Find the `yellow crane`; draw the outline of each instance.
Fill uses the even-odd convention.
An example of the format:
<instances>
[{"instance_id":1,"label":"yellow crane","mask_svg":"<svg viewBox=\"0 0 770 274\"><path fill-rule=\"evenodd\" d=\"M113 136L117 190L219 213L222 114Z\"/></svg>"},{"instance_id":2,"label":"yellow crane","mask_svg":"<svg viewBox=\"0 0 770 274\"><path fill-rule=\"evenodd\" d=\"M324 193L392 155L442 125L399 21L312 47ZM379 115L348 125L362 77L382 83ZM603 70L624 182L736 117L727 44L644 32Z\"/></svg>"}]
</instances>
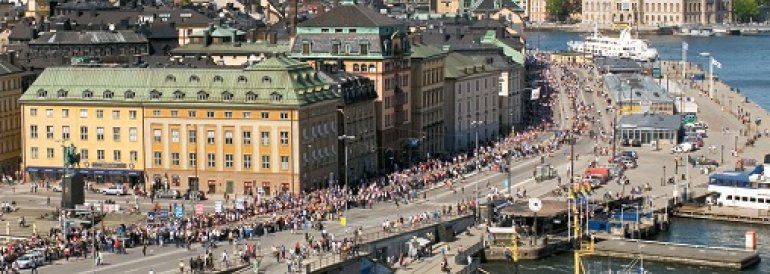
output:
<instances>
[{"instance_id":1,"label":"yellow crane","mask_svg":"<svg viewBox=\"0 0 770 274\"><path fill-rule=\"evenodd\" d=\"M581 234L580 215L580 211L576 201L573 203L571 203L571 208L573 220L572 221L572 228L575 236L575 240L578 245L574 252L574 274L584 274L588 273L585 268L582 258L594 254L594 241L592 236L590 240L591 241L583 242ZM574 197L574 184L571 184L569 192L569 199L575 201Z\"/></svg>"}]
</instances>

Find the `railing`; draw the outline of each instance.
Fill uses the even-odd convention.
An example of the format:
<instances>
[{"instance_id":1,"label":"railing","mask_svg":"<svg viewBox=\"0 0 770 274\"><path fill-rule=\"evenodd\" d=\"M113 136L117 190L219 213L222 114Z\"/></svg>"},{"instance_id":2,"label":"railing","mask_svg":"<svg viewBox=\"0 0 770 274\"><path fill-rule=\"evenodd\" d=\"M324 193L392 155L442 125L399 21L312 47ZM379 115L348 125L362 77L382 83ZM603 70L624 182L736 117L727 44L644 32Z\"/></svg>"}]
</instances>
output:
<instances>
[{"instance_id":1,"label":"railing","mask_svg":"<svg viewBox=\"0 0 770 274\"><path fill-rule=\"evenodd\" d=\"M470 264L464 266L457 272L455 273L462 274L467 274L476 273L479 268L480 264L480 259L478 258L473 258Z\"/></svg>"},{"instance_id":2,"label":"railing","mask_svg":"<svg viewBox=\"0 0 770 274\"><path fill-rule=\"evenodd\" d=\"M480 251L483 247L483 241L479 240L476 244L474 244L468 247L463 250L460 250L456 256L455 254L455 263L459 265L462 265L467 264L467 257Z\"/></svg>"},{"instance_id":3,"label":"railing","mask_svg":"<svg viewBox=\"0 0 770 274\"><path fill-rule=\"evenodd\" d=\"M359 252L354 254L334 254L326 256L318 256L313 260L302 262L302 269L300 269L300 273L304 269L308 273L313 273L313 272L324 268L330 266L346 261L363 257L370 255L368 252Z\"/></svg>"}]
</instances>

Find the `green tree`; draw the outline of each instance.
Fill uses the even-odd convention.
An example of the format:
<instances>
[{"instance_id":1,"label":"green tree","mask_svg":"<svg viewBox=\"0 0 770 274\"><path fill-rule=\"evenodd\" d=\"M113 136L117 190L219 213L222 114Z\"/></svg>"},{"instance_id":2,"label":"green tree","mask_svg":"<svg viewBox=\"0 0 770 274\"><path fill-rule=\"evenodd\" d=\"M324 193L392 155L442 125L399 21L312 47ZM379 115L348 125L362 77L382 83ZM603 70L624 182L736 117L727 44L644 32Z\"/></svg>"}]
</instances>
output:
<instances>
[{"instance_id":1,"label":"green tree","mask_svg":"<svg viewBox=\"0 0 770 274\"><path fill-rule=\"evenodd\" d=\"M546 10L549 17L551 21L564 21L569 14L568 4L569 4L567 0L547 0L546 5Z\"/></svg>"},{"instance_id":2,"label":"green tree","mask_svg":"<svg viewBox=\"0 0 770 274\"><path fill-rule=\"evenodd\" d=\"M733 3L733 10L736 20L742 22L747 22L759 15L759 8L758 10L759 5L758 0L735 0ZM767 2L767 0L762 0L763 2Z\"/></svg>"}]
</instances>

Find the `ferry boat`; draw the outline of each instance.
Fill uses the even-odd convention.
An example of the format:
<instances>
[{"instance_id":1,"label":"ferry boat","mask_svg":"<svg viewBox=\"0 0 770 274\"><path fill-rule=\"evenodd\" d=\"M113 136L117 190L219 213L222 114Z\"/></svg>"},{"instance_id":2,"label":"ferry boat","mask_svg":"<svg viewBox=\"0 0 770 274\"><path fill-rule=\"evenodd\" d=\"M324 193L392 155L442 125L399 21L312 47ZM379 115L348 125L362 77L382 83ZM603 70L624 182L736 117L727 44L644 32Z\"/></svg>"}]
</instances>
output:
<instances>
[{"instance_id":1,"label":"ferry boat","mask_svg":"<svg viewBox=\"0 0 770 274\"><path fill-rule=\"evenodd\" d=\"M622 30L618 38L607 37L600 34L596 25L592 34L583 41L569 41L567 44L571 51L588 54L595 56L632 59L638 61L653 61L657 58L658 54L657 50L649 45L647 41L631 37L631 26Z\"/></svg>"},{"instance_id":2,"label":"ferry boat","mask_svg":"<svg viewBox=\"0 0 770 274\"><path fill-rule=\"evenodd\" d=\"M735 171L716 173L709 176L708 192L713 194L707 198L707 203L725 206L758 209L770 209L770 179L767 173L770 173L770 154L765 156L764 164L756 166L752 171Z\"/></svg>"}]
</instances>

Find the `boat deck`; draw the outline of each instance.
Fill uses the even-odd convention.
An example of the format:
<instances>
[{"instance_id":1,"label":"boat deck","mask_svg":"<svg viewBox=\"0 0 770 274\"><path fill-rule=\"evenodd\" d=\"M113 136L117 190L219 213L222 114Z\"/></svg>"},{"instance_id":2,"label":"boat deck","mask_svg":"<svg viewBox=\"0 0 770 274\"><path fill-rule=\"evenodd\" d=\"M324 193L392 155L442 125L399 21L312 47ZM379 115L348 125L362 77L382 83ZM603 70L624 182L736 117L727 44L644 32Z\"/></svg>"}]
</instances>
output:
<instances>
[{"instance_id":1,"label":"boat deck","mask_svg":"<svg viewBox=\"0 0 770 274\"><path fill-rule=\"evenodd\" d=\"M645 260L706 266L739 269L743 269L758 263L760 259L757 251L732 248L714 247L680 244L665 242L614 239L595 243L595 255L600 256L633 259L641 257Z\"/></svg>"}]
</instances>

